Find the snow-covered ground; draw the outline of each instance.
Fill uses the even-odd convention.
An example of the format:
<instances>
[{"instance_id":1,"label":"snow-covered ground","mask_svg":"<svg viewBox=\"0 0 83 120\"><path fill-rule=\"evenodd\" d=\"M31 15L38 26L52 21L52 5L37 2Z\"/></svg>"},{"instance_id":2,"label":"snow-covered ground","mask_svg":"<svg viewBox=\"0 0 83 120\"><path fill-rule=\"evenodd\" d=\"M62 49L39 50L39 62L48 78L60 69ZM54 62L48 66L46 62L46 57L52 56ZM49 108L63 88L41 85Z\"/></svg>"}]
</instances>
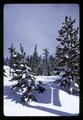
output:
<instances>
[{"instance_id":1,"label":"snow-covered ground","mask_svg":"<svg viewBox=\"0 0 83 120\"><path fill-rule=\"evenodd\" d=\"M10 89L11 85L15 82L11 82L9 81L10 79L9 72L9 68L8 66L4 66L4 69L5 67L7 77L4 77L4 106L3 104L4 110L4 115L7 116L74 116L79 114L79 96L71 95L62 90L55 86L54 88L52 87L51 86L52 81L55 81L58 77L59 76L54 77L56 76L36 76L37 80L39 81L39 80L43 82L46 89L46 91L45 92L40 94L35 92L33 93L35 94L38 101L36 102L31 102L24 104L20 103L20 99L21 95L17 93L16 92L16 91Z\"/></svg>"}]
</instances>

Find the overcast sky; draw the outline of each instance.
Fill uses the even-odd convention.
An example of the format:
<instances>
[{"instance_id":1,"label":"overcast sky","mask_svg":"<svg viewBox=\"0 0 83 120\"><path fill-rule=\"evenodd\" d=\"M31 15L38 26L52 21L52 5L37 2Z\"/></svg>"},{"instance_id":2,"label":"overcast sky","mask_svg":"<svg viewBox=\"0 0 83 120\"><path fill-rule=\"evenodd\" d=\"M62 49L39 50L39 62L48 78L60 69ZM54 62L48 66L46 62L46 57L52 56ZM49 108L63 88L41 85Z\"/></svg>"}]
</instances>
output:
<instances>
[{"instance_id":1,"label":"overcast sky","mask_svg":"<svg viewBox=\"0 0 83 120\"><path fill-rule=\"evenodd\" d=\"M48 48L50 53L51 54L55 54L56 47L58 43L56 40L56 38L58 35L58 31L62 25L62 21L63 23L64 21L65 16L71 16L73 19L76 18L76 26L79 26L79 5L77 4L7 4L5 5L4 6L4 55L5 57L9 55L8 51L8 47L12 46L11 45L11 43L13 43L16 49L19 50L20 42L23 45L25 50L29 55L33 53L35 45L37 44L38 49L38 53L42 55L43 51L44 48Z\"/></svg>"}]
</instances>

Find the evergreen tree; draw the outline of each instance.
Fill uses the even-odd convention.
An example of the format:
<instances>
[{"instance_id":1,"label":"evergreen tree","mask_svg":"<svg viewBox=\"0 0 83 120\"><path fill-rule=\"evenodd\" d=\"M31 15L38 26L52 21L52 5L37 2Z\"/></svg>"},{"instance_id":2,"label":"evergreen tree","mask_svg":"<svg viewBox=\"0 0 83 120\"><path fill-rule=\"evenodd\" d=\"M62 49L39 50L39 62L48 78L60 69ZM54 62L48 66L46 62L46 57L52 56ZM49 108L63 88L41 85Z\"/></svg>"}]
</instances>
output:
<instances>
[{"instance_id":1,"label":"evergreen tree","mask_svg":"<svg viewBox=\"0 0 83 120\"><path fill-rule=\"evenodd\" d=\"M39 59L37 49L37 44L36 44L33 55L32 61L33 65L31 66L34 68L32 68L35 75L38 75L38 71Z\"/></svg>"},{"instance_id":2,"label":"evergreen tree","mask_svg":"<svg viewBox=\"0 0 83 120\"><path fill-rule=\"evenodd\" d=\"M10 66L9 65L9 60L7 56L5 59L4 57L4 65Z\"/></svg>"},{"instance_id":3,"label":"evergreen tree","mask_svg":"<svg viewBox=\"0 0 83 120\"><path fill-rule=\"evenodd\" d=\"M64 86L70 93L74 93L75 87L75 83L79 84L79 68L80 70L79 61L80 57L79 55L80 53L79 48L80 42L79 44L78 28L76 28L74 27L75 19L73 20L72 21L71 17L67 17L66 15L65 20L65 22L61 24L63 24L62 27L59 31L59 38L58 36L57 41L61 42L60 43L57 47L56 54L57 68L57 72L61 74L62 72L61 79L61 86Z\"/></svg>"},{"instance_id":4,"label":"evergreen tree","mask_svg":"<svg viewBox=\"0 0 83 120\"><path fill-rule=\"evenodd\" d=\"M31 62L30 59L29 54L26 58L27 64L27 66L31 67L30 62Z\"/></svg>"},{"instance_id":5,"label":"evergreen tree","mask_svg":"<svg viewBox=\"0 0 83 120\"><path fill-rule=\"evenodd\" d=\"M25 54L24 49L20 43L20 47L21 53L19 53L16 51L14 51L13 58L13 63L12 65L13 73L12 77L10 81L16 81L16 84L11 87L17 90L22 93L22 96L21 101L23 102L27 101L32 100L36 101L36 99L34 95L33 96L33 91L37 90L37 91L41 93L42 92L45 90L42 86L41 82L37 82L35 77L34 77L33 73L30 68L30 67L27 66L26 53Z\"/></svg>"},{"instance_id":6,"label":"evergreen tree","mask_svg":"<svg viewBox=\"0 0 83 120\"><path fill-rule=\"evenodd\" d=\"M50 75L55 75L54 71L56 66L55 65L55 58L51 55L50 54L49 61L50 71Z\"/></svg>"},{"instance_id":7,"label":"evergreen tree","mask_svg":"<svg viewBox=\"0 0 83 120\"><path fill-rule=\"evenodd\" d=\"M34 56L30 55L28 63L30 68L31 68L32 72L34 71L33 65L34 67L33 62L33 57Z\"/></svg>"},{"instance_id":8,"label":"evergreen tree","mask_svg":"<svg viewBox=\"0 0 83 120\"><path fill-rule=\"evenodd\" d=\"M9 74L10 72L10 77L11 75L11 70L13 62L13 55L15 51L15 47L14 49L13 45L12 43L10 48L8 48L10 55L9 62L10 70Z\"/></svg>"},{"instance_id":9,"label":"evergreen tree","mask_svg":"<svg viewBox=\"0 0 83 120\"><path fill-rule=\"evenodd\" d=\"M49 76L50 75L50 71L49 60L49 52L47 48L42 50L44 50L43 56L44 54L43 61L43 74Z\"/></svg>"},{"instance_id":10,"label":"evergreen tree","mask_svg":"<svg viewBox=\"0 0 83 120\"><path fill-rule=\"evenodd\" d=\"M39 56L39 60L38 71L38 75L42 75L43 73L43 61L41 55Z\"/></svg>"}]
</instances>

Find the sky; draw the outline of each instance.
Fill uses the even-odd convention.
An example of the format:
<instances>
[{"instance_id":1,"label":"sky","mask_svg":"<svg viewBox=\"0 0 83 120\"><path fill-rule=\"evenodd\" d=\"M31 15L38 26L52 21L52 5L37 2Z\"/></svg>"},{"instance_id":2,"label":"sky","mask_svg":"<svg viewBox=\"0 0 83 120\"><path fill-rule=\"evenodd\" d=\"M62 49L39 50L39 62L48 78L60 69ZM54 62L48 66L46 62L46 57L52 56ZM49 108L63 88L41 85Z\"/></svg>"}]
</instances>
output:
<instances>
[{"instance_id":1,"label":"sky","mask_svg":"<svg viewBox=\"0 0 83 120\"><path fill-rule=\"evenodd\" d=\"M75 25L78 26L79 26L79 5L77 4L5 4L4 7L4 57L10 56L9 55L8 49L12 43L18 52L20 48L20 42L23 46L25 51L26 51L27 55L29 55L33 54L35 45L37 44L38 55L43 54L43 49L48 48L50 54L55 55L56 47L58 44L56 37L58 37L58 29L59 31L62 25L62 22L64 22L65 16L71 16L73 20L75 17L76 21Z\"/></svg>"}]
</instances>

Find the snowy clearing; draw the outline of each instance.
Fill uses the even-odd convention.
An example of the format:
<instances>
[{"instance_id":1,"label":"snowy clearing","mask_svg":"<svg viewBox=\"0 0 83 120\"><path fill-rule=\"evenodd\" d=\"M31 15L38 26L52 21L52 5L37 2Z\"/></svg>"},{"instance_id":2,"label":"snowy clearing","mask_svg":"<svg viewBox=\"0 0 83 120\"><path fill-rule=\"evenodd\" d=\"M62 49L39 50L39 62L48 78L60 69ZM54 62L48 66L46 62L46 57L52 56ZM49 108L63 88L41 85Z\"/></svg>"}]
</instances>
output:
<instances>
[{"instance_id":1,"label":"snowy clearing","mask_svg":"<svg viewBox=\"0 0 83 120\"><path fill-rule=\"evenodd\" d=\"M15 82L10 82L9 79L10 79L9 72L9 68L8 66L4 66L6 73L7 77L4 77L4 106L3 104L4 110L4 115L7 116L74 116L79 114L79 96L71 95L62 90L58 89L60 88L54 87L56 88L51 88L50 84L49 86L48 84L53 81L55 81L58 77L59 76L54 77L56 76L36 76L37 80L44 81L42 82L46 84L45 85L46 91L45 92L41 94L34 92L35 96L36 95L38 102L29 102L28 104L26 103L24 104L20 103L20 99L21 95L17 93L16 92L16 91L10 89L11 85Z\"/></svg>"}]
</instances>

